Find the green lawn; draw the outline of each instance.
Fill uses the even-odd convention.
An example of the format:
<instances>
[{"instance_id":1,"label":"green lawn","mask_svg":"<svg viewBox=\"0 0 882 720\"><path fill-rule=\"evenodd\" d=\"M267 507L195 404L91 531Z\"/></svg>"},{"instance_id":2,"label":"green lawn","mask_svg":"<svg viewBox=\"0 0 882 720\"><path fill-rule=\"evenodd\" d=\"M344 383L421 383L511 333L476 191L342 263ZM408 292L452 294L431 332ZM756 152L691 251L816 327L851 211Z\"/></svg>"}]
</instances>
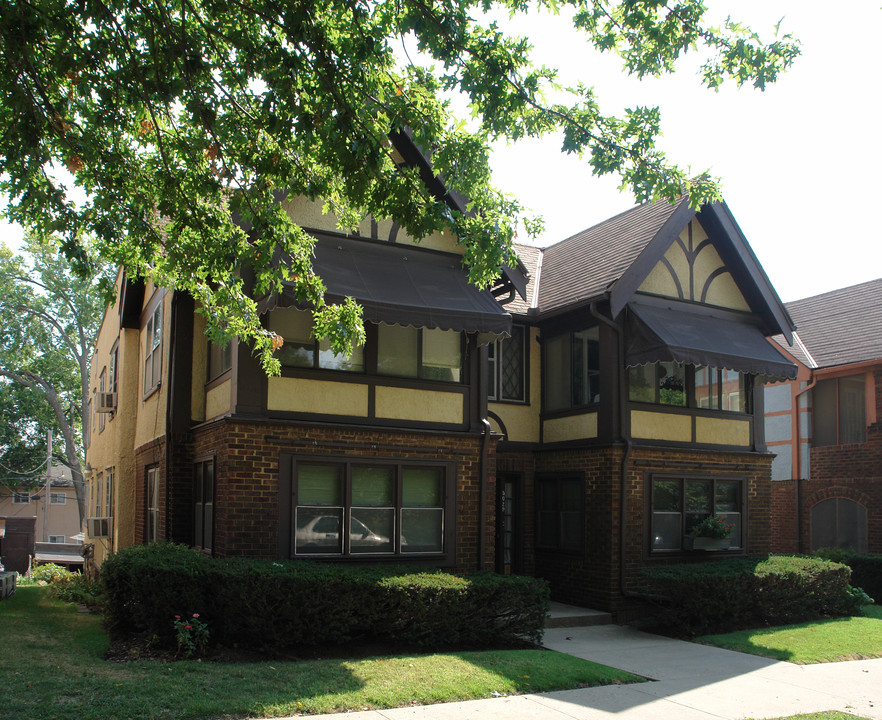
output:
<instances>
[{"instance_id":1,"label":"green lawn","mask_svg":"<svg viewBox=\"0 0 882 720\"><path fill-rule=\"evenodd\" d=\"M47 598L43 587L21 587L14 598L0 602L0 636L4 645L0 657L0 689L4 719L91 720L175 718L201 718L222 716L273 717L304 713L320 713L444 702L642 680L636 676L555 652L540 650L518 650L379 657L354 660L330 659L289 662L234 663L137 661L118 664L101 659L109 646L98 617L79 613L72 607Z\"/></svg>"},{"instance_id":2,"label":"green lawn","mask_svg":"<svg viewBox=\"0 0 882 720\"><path fill-rule=\"evenodd\" d=\"M799 664L807 664L882 657L882 606L864 606L862 616L832 619L778 627L740 631L726 634L700 636L696 641L725 648L787 661Z\"/></svg>"}]
</instances>

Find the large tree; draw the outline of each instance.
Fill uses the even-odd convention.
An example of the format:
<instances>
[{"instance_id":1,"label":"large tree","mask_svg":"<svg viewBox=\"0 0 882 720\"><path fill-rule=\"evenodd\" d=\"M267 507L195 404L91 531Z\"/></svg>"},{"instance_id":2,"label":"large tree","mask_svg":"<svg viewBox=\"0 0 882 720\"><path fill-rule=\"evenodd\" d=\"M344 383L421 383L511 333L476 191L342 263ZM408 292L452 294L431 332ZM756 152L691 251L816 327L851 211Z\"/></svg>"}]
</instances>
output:
<instances>
[{"instance_id":1,"label":"large tree","mask_svg":"<svg viewBox=\"0 0 882 720\"><path fill-rule=\"evenodd\" d=\"M555 81L555 70L531 65L529 41L511 36L482 13L491 7L513 14L566 10L589 44L622 55L625 71L643 76L671 72L680 55L698 46L708 52L701 80L712 88L729 78L763 88L794 60L799 47L788 35L766 44L750 30L728 20L722 28L709 28L701 0L386 0L0 0L0 169L10 217L27 226L61 234L66 257L86 267L79 237L97 237L102 256L162 285L187 290L202 303L214 331L252 341L269 371L274 369L273 337L261 328L238 269L255 266L257 293L279 290L282 280L294 280L302 298L316 306L316 327L340 348L363 336L358 311L350 304L324 308L321 282L310 270L311 240L278 206L280 192L323 199L347 229L367 215L395 219L416 239L445 226L459 235L473 282L486 285L512 257L511 241L519 221L535 229L516 201L495 191L489 179L488 142L562 132L563 151L583 156L596 174L618 173L639 200L689 196L694 204L719 198L715 184L705 175L693 179L668 161L656 145L660 117L656 108L634 108L621 117L604 116L588 82L568 90L566 102L545 100ZM470 199L469 212L455 212L428 191L415 169L398 166L388 135L407 127L449 187ZM88 197L77 204L52 169L65 166ZM451 114L449 96L462 93L473 116L467 125ZM292 259L282 269L270 262L279 247Z\"/></svg>"},{"instance_id":2,"label":"large tree","mask_svg":"<svg viewBox=\"0 0 882 720\"><path fill-rule=\"evenodd\" d=\"M89 363L107 299L99 290L100 280L110 280L107 270L84 279L74 274L53 240L30 237L25 242L26 254L14 255L5 245L0 247L0 362L0 462L13 485L25 479L29 470L38 467L46 454L46 431L51 429L58 441L53 448L55 457L71 469L81 520L86 511L82 466L84 422L88 422L89 380Z\"/></svg>"}]
</instances>

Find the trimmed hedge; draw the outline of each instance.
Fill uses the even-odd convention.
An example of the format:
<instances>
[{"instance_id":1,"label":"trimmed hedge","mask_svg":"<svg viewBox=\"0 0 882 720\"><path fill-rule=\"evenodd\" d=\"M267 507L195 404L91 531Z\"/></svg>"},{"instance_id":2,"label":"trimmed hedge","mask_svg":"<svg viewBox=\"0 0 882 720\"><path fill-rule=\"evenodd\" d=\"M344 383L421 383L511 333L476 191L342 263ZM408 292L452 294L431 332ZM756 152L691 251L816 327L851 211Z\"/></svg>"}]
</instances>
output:
<instances>
[{"instance_id":1,"label":"trimmed hedge","mask_svg":"<svg viewBox=\"0 0 882 720\"><path fill-rule=\"evenodd\" d=\"M239 558L212 559L181 545L156 544L126 548L103 562L101 576L106 598L106 620L113 636L156 635L161 641L172 642L172 618L198 612L210 629L212 643L261 650L288 650L299 647L339 645L356 640L430 648L498 646L541 641L550 596L546 582L533 578L487 574L457 576L438 571L421 571L405 566L348 566L302 561L270 561Z\"/></svg>"},{"instance_id":2,"label":"trimmed hedge","mask_svg":"<svg viewBox=\"0 0 882 720\"><path fill-rule=\"evenodd\" d=\"M882 554L859 553L854 551L834 548L821 548L816 551L815 555L822 558L848 565L852 571L852 578L851 582L854 587L859 587L877 603L882 603Z\"/></svg>"},{"instance_id":3,"label":"trimmed hedge","mask_svg":"<svg viewBox=\"0 0 882 720\"><path fill-rule=\"evenodd\" d=\"M847 566L813 557L797 556L771 556L767 558L744 558L697 564L674 565L644 569L641 573L644 583L643 590L653 597L658 608L657 619L662 626L687 635L727 632L732 630L802 622L823 617L847 615L856 612L860 604L849 584L850 571Z\"/></svg>"}]
</instances>

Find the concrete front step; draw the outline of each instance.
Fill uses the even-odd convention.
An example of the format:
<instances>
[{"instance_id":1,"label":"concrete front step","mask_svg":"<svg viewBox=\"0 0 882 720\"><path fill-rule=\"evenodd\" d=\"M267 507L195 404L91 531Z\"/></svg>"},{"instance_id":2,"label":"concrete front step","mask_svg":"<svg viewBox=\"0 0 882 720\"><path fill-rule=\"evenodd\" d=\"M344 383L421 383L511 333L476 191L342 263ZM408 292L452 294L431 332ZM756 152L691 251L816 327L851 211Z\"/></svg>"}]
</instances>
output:
<instances>
[{"instance_id":1,"label":"concrete front step","mask_svg":"<svg viewBox=\"0 0 882 720\"><path fill-rule=\"evenodd\" d=\"M612 617L610 613L560 603L555 601L551 601L550 608L546 621L545 628L554 628L583 627L597 625L612 624Z\"/></svg>"}]
</instances>

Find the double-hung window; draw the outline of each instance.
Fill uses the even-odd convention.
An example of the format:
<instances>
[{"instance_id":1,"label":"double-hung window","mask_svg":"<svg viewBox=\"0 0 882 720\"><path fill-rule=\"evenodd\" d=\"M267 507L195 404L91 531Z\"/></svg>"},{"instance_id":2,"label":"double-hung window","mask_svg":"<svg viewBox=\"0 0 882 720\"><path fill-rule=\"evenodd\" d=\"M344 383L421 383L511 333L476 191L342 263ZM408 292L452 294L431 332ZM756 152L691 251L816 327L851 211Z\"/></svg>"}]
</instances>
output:
<instances>
[{"instance_id":1,"label":"double-hung window","mask_svg":"<svg viewBox=\"0 0 882 720\"><path fill-rule=\"evenodd\" d=\"M66 504L67 496L65 493L59 493L52 492L50 495L50 504L57 505L62 505Z\"/></svg>"},{"instance_id":2,"label":"double-hung window","mask_svg":"<svg viewBox=\"0 0 882 720\"><path fill-rule=\"evenodd\" d=\"M316 341L313 332L313 320L311 312L288 307L275 309L269 313L269 329L284 339L284 343L276 352L276 356L283 367L301 368L314 368L352 372L364 372L365 368L364 346L355 347L350 357L335 354L328 340Z\"/></svg>"},{"instance_id":3,"label":"double-hung window","mask_svg":"<svg viewBox=\"0 0 882 720\"><path fill-rule=\"evenodd\" d=\"M585 484L582 475L551 475L536 477L536 496L537 518L536 541L537 548L566 551L581 551L584 547L585 510L584 505Z\"/></svg>"},{"instance_id":4,"label":"double-hung window","mask_svg":"<svg viewBox=\"0 0 882 720\"><path fill-rule=\"evenodd\" d=\"M445 553L449 498L448 478L449 472L447 465L432 465L351 461L341 462L299 461L294 464L293 493L293 554L342 556L440 554Z\"/></svg>"},{"instance_id":5,"label":"double-hung window","mask_svg":"<svg viewBox=\"0 0 882 720\"><path fill-rule=\"evenodd\" d=\"M146 394L158 387L161 377L162 343L162 301L160 300L156 307L149 316L145 329L144 393Z\"/></svg>"},{"instance_id":6,"label":"double-hung window","mask_svg":"<svg viewBox=\"0 0 882 720\"><path fill-rule=\"evenodd\" d=\"M29 493L25 492L13 492L13 504L29 504L30 500Z\"/></svg>"},{"instance_id":7,"label":"double-hung window","mask_svg":"<svg viewBox=\"0 0 882 720\"><path fill-rule=\"evenodd\" d=\"M599 331L597 327L587 329L555 336L548 338L544 344L545 409L551 411L582 407L598 403L600 398L599 339Z\"/></svg>"},{"instance_id":8,"label":"double-hung window","mask_svg":"<svg viewBox=\"0 0 882 720\"><path fill-rule=\"evenodd\" d=\"M742 548L743 514L743 481L734 479L691 478L656 476L651 479L651 508L650 551L674 551L683 549L683 540L697 524L713 514L728 524L733 526L729 537L729 548Z\"/></svg>"},{"instance_id":9,"label":"double-hung window","mask_svg":"<svg viewBox=\"0 0 882 720\"><path fill-rule=\"evenodd\" d=\"M160 475L159 468L154 466L146 469L146 505L147 509L146 516L146 540L148 543L155 542L159 539L159 520L160 512L159 508L160 494Z\"/></svg>"},{"instance_id":10,"label":"double-hung window","mask_svg":"<svg viewBox=\"0 0 882 720\"><path fill-rule=\"evenodd\" d=\"M510 337L490 343L488 350L489 374L489 386L488 399L499 401L524 402L526 398L527 334L525 326L513 325Z\"/></svg>"},{"instance_id":11,"label":"double-hung window","mask_svg":"<svg viewBox=\"0 0 882 720\"><path fill-rule=\"evenodd\" d=\"M866 408L865 379L863 375L856 375L818 381L812 392L813 418L813 445L819 446L862 443L866 441Z\"/></svg>"},{"instance_id":12,"label":"double-hung window","mask_svg":"<svg viewBox=\"0 0 882 720\"><path fill-rule=\"evenodd\" d=\"M107 377L106 368L102 368L99 378L99 392L102 396L106 391L106 387ZM106 413L102 412L98 413L98 429L99 433L103 431L105 427L105 417Z\"/></svg>"},{"instance_id":13,"label":"double-hung window","mask_svg":"<svg viewBox=\"0 0 882 720\"><path fill-rule=\"evenodd\" d=\"M462 332L384 324L380 323L377 328L377 373L382 375L452 382L460 382L462 377Z\"/></svg>"}]
</instances>

